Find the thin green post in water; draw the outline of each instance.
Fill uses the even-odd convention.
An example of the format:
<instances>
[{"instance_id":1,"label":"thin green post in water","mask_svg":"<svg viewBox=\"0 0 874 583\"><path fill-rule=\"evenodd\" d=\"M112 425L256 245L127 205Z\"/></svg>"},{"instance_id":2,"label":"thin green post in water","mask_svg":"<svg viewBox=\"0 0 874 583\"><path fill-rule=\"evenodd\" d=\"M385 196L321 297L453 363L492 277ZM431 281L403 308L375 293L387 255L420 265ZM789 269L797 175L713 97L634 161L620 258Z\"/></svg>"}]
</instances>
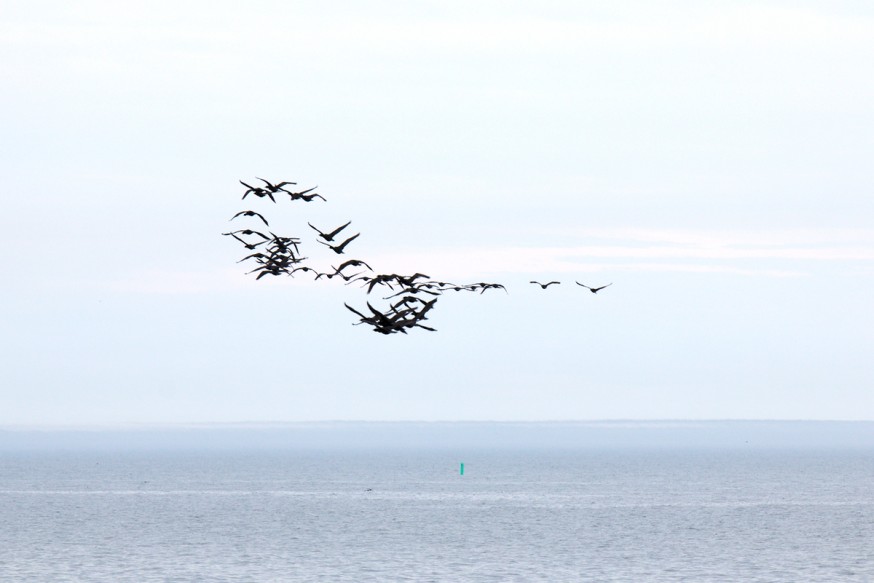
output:
<instances>
[{"instance_id":1,"label":"thin green post in water","mask_svg":"<svg viewBox=\"0 0 874 583\"><path fill-rule=\"evenodd\" d=\"M460 475L464 475L464 462L460 463Z\"/></svg>"}]
</instances>

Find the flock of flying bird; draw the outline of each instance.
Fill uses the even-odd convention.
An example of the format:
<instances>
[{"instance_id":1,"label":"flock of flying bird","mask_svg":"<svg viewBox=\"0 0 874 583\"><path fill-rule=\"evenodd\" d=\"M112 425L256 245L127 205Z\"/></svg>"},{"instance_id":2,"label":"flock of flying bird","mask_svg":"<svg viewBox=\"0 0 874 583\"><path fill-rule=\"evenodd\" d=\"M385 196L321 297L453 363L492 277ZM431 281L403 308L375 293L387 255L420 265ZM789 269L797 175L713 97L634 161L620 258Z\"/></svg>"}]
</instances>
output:
<instances>
[{"instance_id":1,"label":"flock of flying bird","mask_svg":"<svg viewBox=\"0 0 874 583\"><path fill-rule=\"evenodd\" d=\"M269 230L269 222L261 213L251 210L243 210L230 217L232 221L241 217L257 218L266 229L259 230L248 228L221 233L240 242L247 251L254 251L237 262L250 261L257 265L249 274L256 274L256 280L266 276L294 275L300 273L311 274L315 280L340 278L348 285L359 283L369 296L377 287L388 289L390 293L382 298L389 302L386 308L378 309L366 300L367 309L358 310L345 303L346 308L360 318L354 325L366 324L381 334L407 333L409 329L420 328L431 331L435 329L422 323L435 305L439 296L448 291L484 292L491 289L508 290L501 284L484 282L460 284L434 280L421 272L410 275L378 274L363 260L349 259L336 266L331 266L332 271L321 272L305 263L309 259L300 255L301 238L280 236ZM299 191L287 188L296 186L296 182L282 181L274 184L262 178L257 178L264 186L255 186L239 181L246 189L241 199L251 196L276 202L276 197L286 195L293 201L311 202L316 199L327 200L315 191L317 187ZM346 249L361 233L347 237L340 234L352 223L349 221L331 230L323 230L307 222L317 234L316 242L325 246L338 255L345 255ZM594 288L576 281L576 284L596 293L613 283ZM530 281L544 289L562 282L554 281L544 283Z\"/></svg>"}]
</instances>

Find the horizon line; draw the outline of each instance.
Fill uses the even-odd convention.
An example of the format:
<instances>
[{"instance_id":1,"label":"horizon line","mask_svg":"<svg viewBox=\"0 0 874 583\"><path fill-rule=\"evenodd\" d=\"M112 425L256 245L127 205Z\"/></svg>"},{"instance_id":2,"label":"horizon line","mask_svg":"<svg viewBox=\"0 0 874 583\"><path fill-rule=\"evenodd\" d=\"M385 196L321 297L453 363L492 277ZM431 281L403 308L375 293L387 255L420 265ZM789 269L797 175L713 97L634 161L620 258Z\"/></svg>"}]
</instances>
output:
<instances>
[{"instance_id":1,"label":"horizon line","mask_svg":"<svg viewBox=\"0 0 874 583\"><path fill-rule=\"evenodd\" d=\"M670 424L690 425L696 424L745 423L840 423L853 424L874 423L874 419L814 419L792 418L702 418L698 419L686 418L595 418L589 419L500 420L420 420L414 419L392 420L340 419L284 421L235 421L149 422L70 424L0 424L0 432L24 432L29 431L50 432L73 431L135 431L237 429L277 429L299 427L369 425L523 425L593 425L630 424L647 425Z\"/></svg>"}]
</instances>

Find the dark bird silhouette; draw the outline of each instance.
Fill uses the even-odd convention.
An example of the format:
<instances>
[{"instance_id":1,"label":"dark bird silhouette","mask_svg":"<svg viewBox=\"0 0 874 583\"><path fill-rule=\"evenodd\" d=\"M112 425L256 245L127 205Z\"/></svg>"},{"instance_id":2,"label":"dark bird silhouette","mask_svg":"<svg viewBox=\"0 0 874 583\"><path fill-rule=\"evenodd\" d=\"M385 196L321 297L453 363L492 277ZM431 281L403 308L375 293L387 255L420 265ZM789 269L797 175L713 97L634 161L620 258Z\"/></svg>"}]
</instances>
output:
<instances>
[{"instance_id":1,"label":"dark bird silhouette","mask_svg":"<svg viewBox=\"0 0 874 583\"><path fill-rule=\"evenodd\" d=\"M359 324L365 323L374 326L375 331L385 334L390 334L396 331L393 327L391 319L374 308L368 303L368 306L373 315L371 316L366 316L345 303L343 304L351 311L360 317ZM403 329L397 330L406 333Z\"/></svg>"},{"instance_id":2,"label":"dark bird silhouette","mask_svg":"<svg viewBox=\"0 0 874 583\"><path fill-rule=\"evenodd\" d=\"M416 280L422 278L428 279L429 277L428 275L422 274L418 272L410 276L405 276L395 275L396 281L400 284L408 287L412 287L416 285Z\"/></svg>"},{"instance_id":3,"label":"dark bird silhouette","mask_svg":"<svg viewBox=\"0 0 874 583\"><path fill-rule=\"evenodd\" d=\"M463 285L445 282L434 282L437 288L441 292L448 291L450 290L458 292L459 291L474 291L477 289L475 287L467 285Z\"/></svg>"},{"instance_id":4,"label":"dark bird silhouette","mask_svg":"<svg viewBox=\"0 0 874 583\"><path fill-rule=\"evenodd\" d=\"M338 267L332 267L335 271L339 272L349 266L358 267L366 267L368 270L373 271L371 267L365 262L360 260L355 259L351 259L344 262Z\"/></svg>"},{"instance_id":5,"label":"dark bird silhouette","mask_svg":"<svg viewBox=\"0 0 874 583\"><path fill-rule=\"evenodd\" d=\"M329 243L325 243L321 241L317 241L320 243L327 246L337 254L342 254L344 249L348 244L359 236L360 236L360 232L346 240L342 243L338 245L330 245Z\"/></svg>"},{"instance_id":6,"label":"dark bird silhouette","mask_svg":"<svg viewBox=\"0 0 874 583\"><path fill-rule=\"evenodd\" d=\"M348 276L344 274L338 270L335 270L335 273L330 277L334 277L338 276L341 277L344 281L349 282L356 277L362 274L364 272L359 272Z\"/></svg>"},{"instance_id":7,"label":"dark bird silhouette","mask_svg":"<svg viewBox=\"0 0 874 583\"><path fill-rule=\"evenodd\" d=\"M541 286L542 289L545 289L549 286L553 284L560 284L560 282L558 281L551 281L547 283L544 284L536 281L531 281L530 284L535 284Z\"/></svg>"},{"instance_id":8,"label":"dark bird silhouette","mask_svg":"<svg viewBox=\"0 0 874 583\"><path fill-rule=\"evenodd\" d=\"M236 262L239 263L252 259L267 261L271 258L271 256L260 252L256 252L245 257Z\"/></svg>"},{"instance_id":9,"label":"dark bird silhouette","mask_svg":"<svg viewBox=\"0 0 874 583\"><path fill-rule=\"evenodd\" d=\"M316 186L300 191L296 192L286 191L290 196L293 200L318 188L318 186Z\"/></svg>"},{"instance_id":10,"label":"dark bird silhouette","mask_svg":"<svg viewBox=\"0 0 874 583\"><path fill-rule=\"evenodd\" d=\"M270 244L270 248L276 252L283 253L292 253L292 247L294 251L299 253L298 246L300 242L299 238L293 237L281 237L271 232L270 232L273 237Z\"/></svg>"},{"instance_id":11,"label":"dark bird silhouette","mask_svg":"<svg viewBox=\"0 0 874 583\"><path fill-rule=\"evenodd\" d=\"M434 329L420 324L419 321L425 318L424 314L433 307L437 300L435 299L430 302L425 303L425 306L418 312L411 308L401 310L397 310L395 306L391 307L393 314L391 315L378 311L367 301L367 306L373 315L373 319L368 322L375 326L375 331L385 334L400 332L406 334L406 328L420 327L430 331L437 331Z\"/></svg>"},{"instance_id":12,"label":"dark bird silhouette","mask_svg":"<svg viewBox=\"0 0 874 583\"><path fill-rule=\"evenodd\" d=\"M590 290L592 293L596 293L601 290L612 285L612 282L606 285L598 287L593 288L579 282L575 282L579 285Z\"/></svg>"},{"instance_id":13,"label":"dark bird silhouette","mask_svg":"<svg viewBox=\"0 0 874 583\"><path fill-rule=\"evenodd\" d=\"M417 278L426 278L429 276L419 273L409 276L404 276L396 274L381 274L374 276L362 276L352 281L363 281L366 288L369 295L376 285L384 285L394 290L392 283L408 288L403 291L392 295L400 295L400 293L417 293L417 291L421 291L415 281ZM440 295L432 292L425 292L434 295Z\"/></svg>"},{"instance_id":14,"label":"dark bird silhouette","mask_svg":"<svg viewBox=\"0 0 874 583\"><path fill-rule=\"evenodd\" d=\"M311 188L298 192L290 192L286 190L285 191L290 197L291 201L302 199L306 202L310 202L316 197L321 198L324 202L326 199L319 194L315 193L311 194L307 194L319 187L317 186Z\"/></svg>"},{"instance_id":15,"label":"dark bird silhouette","mask_svg":"<svg viewBox=\"0 0 874 583\"><path fill-rule=\"evenodd\" d=\"M261 240L254 243L245 240L236 234L242 231L236 231L234 232L222 233L222 235L227 236L231 236L238 241L243 244L246 249L250 250L254 250L260 245L266 244L267 240Z\"/></svg>"},{"instance_id":16,"label":"dark bird silhouette","mask_svg":"<svg viewBox=\"0 0 874 583\"><path fill-rule=\"evenodd\" d=\"M362 281L365 283L361 286L367 288L367 292L369 295L376 285L384 285L393 290L395 288L391 285L395 280L395 274L380 274L375 276L361 276L350 281L347 285L355 281Z\"/></svg>"},{"instance_id":17,"label":"dark bird silhouette","mask_svg":"<svg viewBox=\"0 0 874 583\"><path fill-rule=\"evenodd\" d=\"M266 241L259 241L255 243L250 243L239 237L235 234L231 233L223 233L223 235L229 235L231 236L244 245L247 250L255 250L257 247L266 243Z\"/></svg>"},{"instance_id":18,"label":"dark bird silhouette","mask_svg":"<svg viewBox=\"0 0 874 583\"><path fill-rule=\"evenodd\" d=\"M362 274L364 272L360 272L352 275L346 275L339 271L335 269L334 273L316 273L315 280L319 280L321 277L325 277L329 280L339 276L345 281L348 282L354 278Z\"/></svg>"},{"instance_id":19,"label":"dark bird silhouette","mask_svg":"<svg viewBox=\"0 0 874 583\"><path fill-rule=\"evenodd\" d=\"M391 304L391 309L397 313L398 306L403 306L407 308L411 308L411 304L421 304L423 305L428 304L420 298L411 295L407 295L400 300L395 302L396 303Z\"/></svg>"},{"instance_id":20,"label":"dark bird silhouette","mask_svg":"<svg viewBox=\"0 0 874 583\"><path fill-rule=\"evenodd\" d=\"M397 305L406 305L408 308L413 299L418 300L418 302L422 304L422 307L418 312L412 311L417 320L426 320L427 318L426 314L433 308L437 301L437 298L433 298L431 301L426 302L418 298L415 298L411 296L407 296L407 297L391 306L393 310L397 311Z\"/></svg>"},{"instance_id":21,"label":"dark bird silhouette","mask_svg":"<svg viewBox=\"0 0 874 583\"><path fill-rule=\"evenodd\" d=\"M249 229L243 229L241 230L234 231L230 233L223 233L223 235L232 235L236 234L251 235L255 235L259 236L265 240L269 240L270 238L260 232Z\"/></svg>"},{"instance_id":22,"label":"dark bird silhouette","mask_svg":"<svg viewBox=\"0 0 874 583\"><path fill-rule=\"evenodd\" d=\"M344 301L344 306L349 310L351 311L360 317L362 321L368 321L372 319L366 316L360 312L350 306L346 303Z\"/></svg>"},{"instance_id":23,"label":"dark bird silhouette","mask_svg":"<svg viewBox=\"0 0 874 583\"><path fill-rule=\"evenodd\" d=\"M265 258L255 258L260 266L247 273L253 273L260 272L256 279L259 280L264 276L269 274L276 276L284 274L290 274L289 269L296 261L289 257L281 256L272 256Z\"/></svg>"},{"instance_id":24,"label":"dark bird silhouette","mask_svg":"<svg viewBox=\"0 0 874 583\"><path fill-rule=\"evenodd\" d=\"M266 225L264 226L269 226L269 224L265 218L261 214L251 210L244 210L246 211L241 211L235 214L230 220L232 220L240 216L256 216Z\"/></svg>"},{"instance_id":25,"label":"dark bird silhouette","mask_svg":"<svg viewBox=\"0 0 874 583\"><path fill-rule=\"evenodd\" d=\"M242 199L245 199L248 194L253 194L261 198L268 197L275 203L275 199L270 191L260 187L255 187L248 184L240 180L239 182L243 185L247 187L247 191L243 195Z\"/></svg>"},{"instance_id":26,"label":"dark bird silhouette","mask_svg":"<svg viewBox=\"0 0 874 583\"><path fill-rule=\"evenodd\" d=\"M508 293L504 285L495 283L479 283L473 284L470 286L471 292L480 287L480 294L483 294L486 290L491 289L501 289Z\"/></svg>"},{"instance_id":27,"label":"dark bird silhouette","mask_svg":"<svg viewBox=\"0 0 874 583\"><path fill-rule=\"evenodd\" d=\"M315 279L318 279L320 275L318 271L313 268L306 266L299 267L292 269L289 273L292 277L296 272L300 271L307 272L311 272L315 275Z\"/></svg>"},{"instance_id":28,"label":"dark bird silhouette","mask_svg":"<svg viewBox=\"0 0 874 583\"><path fill-rule=\"evenodd\" d=\"M282 187L288 185L296 185L296 183L294 182L283 181L275 185L266 180L262 178L256 177L256 179L260 180L265 183L267 190L272 193L276 193L282 191L287 193L289 192Z\"/></svg>"},{"instance_id":29,"label":"dark bird silhouette","mask_svg":"<svg viewBox=\"0 0 874 583\"><path fill-rule=\"evenodd\" d=\"M333 241L333 238L350 224L352 220L328 233L322 231L308 222L308 225L319 233L319 237L329 242Z\"/></svg>"},{"instance_id":30,"label":"dark bird silhouette","mask_svg":"<svg viewBox=\"0 0 874 583\"><path fill-rule=\"evenodd\" d=\"M433 291L430 286L423 286L422 283L414 286L406 287L395 293L385 297L382 299L390 299L405 294L414 294L423 293L434 296L442 295L443 290ZM386 284L390 289L395 290L390 284Z\"/></svg>"}]
</instances>

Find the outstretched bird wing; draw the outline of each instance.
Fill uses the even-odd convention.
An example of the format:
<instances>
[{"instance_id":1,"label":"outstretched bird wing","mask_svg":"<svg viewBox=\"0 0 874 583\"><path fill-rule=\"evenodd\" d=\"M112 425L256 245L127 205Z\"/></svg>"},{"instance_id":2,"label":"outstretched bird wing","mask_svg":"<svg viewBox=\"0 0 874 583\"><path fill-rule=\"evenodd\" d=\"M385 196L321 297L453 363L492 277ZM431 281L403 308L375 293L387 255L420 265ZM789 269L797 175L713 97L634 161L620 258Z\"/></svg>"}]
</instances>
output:
<instances>
[{"instance_id":1,"label":"outstretched bird wing","mask_svg":"<svg viewBox=\"0 0 874 583\"><path fill-rule=\"evenodd\" d=\"M308 222L308 225L313 229L317 231L321 236L325 236L325 233L324 233L316 227L312 225L312 224Z\"/></svg>"},{"instance_id":2,"label":"outstretched bird wing","mask_svg":"<svg viewBox=\"0 0 874 583\"><path fill-rule=\"evenodd\" d=\"M348 244L359 236L360 236L360 232L346 240L341 244L337 246L332 248L337 254L342 254L344 249Z\"/></svg>"},{"instance_id":3,"label":"outstretched bird wing","mask_svg":"<svg viewBox=\"0 0 874 583\"><path fill-rule=\"evenodd\" d=\"M265 226L269 226L269 224L265 218L261 214L254 211L248 210L244 210L246 211L241 211L235 214L230 220L232 220L242 215L247 216L256 216L264 222Z\"/></svg>"},{"instance_id":4,"label":"outstretched bird wing","mask_svg":"<svg viewBox=\"0 0 874 583\"><path fill-rule=\"evenodd\" d=\"M350 221L343 225L337 228L331 232L326 234L326 239L327 237L329 241L330 240L339 233L349 225L351 224L351 219Z\"/></svg>"},{"instance_id":5,"label":"outstretched bird wing","mask_svg":"<svg viewBox=\"0 0 874 583\"><path fill-rule=\"evenodd\" d=\"M368 317L365 316L344 302L345 307L357 315L363 320L368 320Z\"/></svg>"},{"instance_id":6,"label":"outstretched bird wing","mask_svg":"<svg viewBox=\"0 0 874 583\"><path fill-rule=\"evenodd\" d=\"M274 190L278 187L274 185L268 181L262 178L258 177L255 178L259 180L260 180L265 183L265 184L269 189Z\"/></svg>"},{"instance_id":7,"label":"outstretched bird wing","mask_svg":"<svg viewBox=\"0 0 874 583\"><path fill-rule=\"evenodd\" d=\"M344 262L338 267L334 268L335 270L340 271L349 266L363 266L372 271L372 268L365 262L361 260L351 259Z\"/></svg>"}]
</instances>

